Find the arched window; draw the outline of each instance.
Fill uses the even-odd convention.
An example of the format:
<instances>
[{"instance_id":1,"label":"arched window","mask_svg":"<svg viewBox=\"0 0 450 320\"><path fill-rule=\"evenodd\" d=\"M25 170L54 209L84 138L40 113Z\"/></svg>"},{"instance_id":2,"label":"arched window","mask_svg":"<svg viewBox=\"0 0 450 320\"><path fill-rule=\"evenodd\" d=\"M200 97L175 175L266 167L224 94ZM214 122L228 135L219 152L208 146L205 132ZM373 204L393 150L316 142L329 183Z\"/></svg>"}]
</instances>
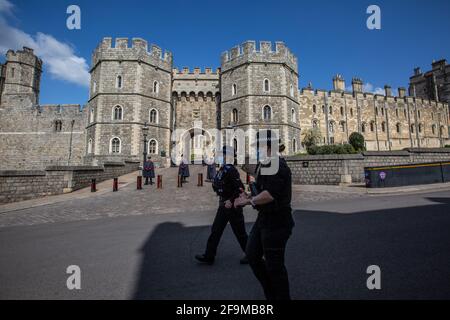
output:
<instances>
[{"instance_id":1,"label":"arched window","mask_svg":"<svg viewBox=\"0 0 450 320\"><path fill-rule=\"evenodd\" d=\"M154 81L153 86L153 92L156 94L160 93L159 92L159 83L158 81Z\"/></svg>"},{"instance_id":2,"label":"arched window","mask_svg":"<svg viewBox=\"0 0 450 320\"><path fill-rule=\"evenodd\" d=\"M377 108L376 106L375 111L377 117L379 113L378 112L378 107Z\"/></svg>"},{"instance_id":3,"label":"arched window","mask_svg":"<svg viewBox=\"0 0 450 320\"><path fill-rule=\"evenodd\" d=\"M296 113L294 108L292 108L291 111L291 118L292 122L296 122Z\"/></svg>"},{"instance_id":4,"label":"arched window","mask_svg":"<svg viewBox=\"0 0 450 320\"><path fill-rule=\"evenodd\" d=\"M407 116L407 111L405 108L403 114L404 112L404 117L406 120Z\"/></svg>"},{"instance_id":5,"label":"arched window","mask_svg":"<svg viewBox=\"0 0 450 320\"><path fill-rule=\"evenodd\" d=\"M313 120L312 122L312 126L315 130L316 129L320 126L319 125L317 120Z\"/></svg>"},{"instance_id":6,"label":"arched window","mask_svg":"<svg viewBox=\"0 0 450 320\"><path fill-rule=\"evenodd\" d=\"M396 116L398 119L399 115L399 112L397 108L395 110Z\"/></svg>"},{"instance_id":7,"label":"arched window","mask_svg":"<svg viewBox=\"0 0 450 320\"><path fill-rule=\"evenodd\" d=\"M120 154L121 152L121 140L117 137L115 137L111 139L110 144L110 153L115 154Z\"/></svg>"},{"instance_id":8,"label":"arched window","mask_svg":"<svg viewBox=\"0 0 450 320\"><path fill-rule=\"evenodd\" d=\"M329 123L329 132L332 133L334 132L334 123L335 122L331 121Z\"/></svg>"},{"instance_id":9,"label":"arched window","mask_svg":"<svg viewBox=\"0 0 450 320\"><path fill-rule=\"evenodd\" d=\"M118 75L116 79L116 88L121 89L123 85L123 83L122 76L120 75Z\"/></svg>"},{"instance_id":10,"label":"arched window","mask_svg":"<svg viewBox=\"0 0 450 320\"><path fill-rule=\"evenodd\" d=\"M325 107L326 106L322 105L322 113L325 113Z\"/></svg>"},{"instance_id":11,"label":"arched window","mask_svg":"<svg viewBox=\"0 0 450 320\"><path fill-rule=\"evenodd\" d=\"M118 105L113 108L113 120L122 120L123 118L123 108L120 106Z\"/></svg>"},{"instance_id":12,"label":"arched window","mask_svg":"<svg viewBox=\"0 0 450 320\"><path fill-rule=\"evenodd\" d=\"M420 134L421 132L422 134L423 128L423 124L419 124L418 130Z\"/></svg>"},{"instance_id":13,"label":"arched window","mask_svg":"<svg viewBox=\"0 0 450 320\"><path fill-rule=\"evenodd\" d=\"M264 105L263 112L263 120L268 121L270 121L272 117L272 111L270 106L266 105L265 107Z\"/></svg>"},{"instance_id":14,"label":"arched window","mask_svg":"<svg viewBox=\"0 0 450 320\"><path fill-rule=\"evenodd\" d=\"M350 116L353 117L353 110L354 109L350 108Z\"/></svg>"},{"instance_id":15,"label":"arched window","mask_svg":"<svg viewBox=\"0 0 450 320\"><path fill-rule=\"evenodd\" d=\"M381 111L381 113L384 117L384 112L385 110L382 106Z\"/></svg>"},{"instance_id":16,"label":"arched window","mask_svg":"<svg viewBox=\"0 0 450 320\"><path fill-rule=\"evenodd\" d=\"M419 109L418 111L418 117L420 120L421 117L421 113Z\"/></svg>"},{"instance_id":17,"label":"arched window","mask_svg":"<svg viewBox=\"0 0 450 320\"><path fill-rule=\"evenodd\" d=\"M90 123L94 122L94 110L95 109L91 108L90 113Z\"/></svg>"},{"instance_id":18,"label":"arched window","mask_svg":"<svg viewBox=\"0 0 450 320\"><path fill-rule=\"evenodd\" d=\"M295 138L292 140L292 151L295 153L297 150L297 142Z\"/></svg>"},{"instance_id":19,"label":"arched window","mask_svg":"<svg viewBox=\"0 0 450 320\"><path fill-rule=\"evenodd\" d=\"M374 122L372 122L374 121L370 122L370 131L373 132L374 132Z\"/></svg>"},{"instance_id":20,"label":"arched window","mask_svg":"<svg viewBox=\"0 0 450 320\"><path fill-rule=\"evenodd\" d=\"M290 86L290 96L293 97L294 97L294 87L292 83Z\"/></svg>"},{"instance_id":21,"label":"arched window","mask_svg":"<svg viewBox=\"0 0 450 320\"><path fill-rule=\"evenodd\" d=\"M317 111L316 105L313 105L313 113L316 113Z\"/></svg>"},{"instance_id":22,"label":"arched window","mask_svg":"<svg viewBox=\"0 0 450 320\"><path fill-rule=\"evenodd\" d=\"M345 121L341 121L340 123L341 131L344 132L345 132L345 128L346 124Z\"/></svg>"},{"instance_id":23,"label":"arched window","mask_svg":"<svg viewBox=\"0 0 450 320\"><path fill-rule=\"evenodd\" d=\"M158 152L158 143L155 139L151 139L149 142L148 149L149 154L157 154Z\"/></svg>"},{"instance_id":24,"label":"arched window","mask_svg":"<svg viewBox=\"0 0 450 320\"><path fill-rule=\"evenodd\" d=\"M432 126L432 134L435 135L436 133L436 126L434 123Z\"/></svg>"},{"instance_id":25,"label":"arched window","mask_svg":"<svg viewBox=\"0 0 450 320\"><path fill-rule=\"evenodd\" d=\"M344 108L342 107L340 107L340 112L341 116L344 116Z\"/></svg>"},{"instance_id":26,"label":"arched window","mask_svg":"<svg viewBox=\"0 0 450 320\"><path fill-rule=\"evenodd\" d=\"M396 132L399 133L401 132L401 125L402 124L398 123L396 125Z\"/></svg>"},{"instance_id":27,"label":"arched window","mask_svg":"<svg viewBox=\"0 0 450 320\"><path fill-rule=\"evenodd\" d=\"M236 95L237 93L237 86L238 85L234 84L232 86L232 96Z\"/></svg>"},{"instance_id":28,"label":"arched window","mask_svg":"<svg viewBox=\"0 0 450 320\"><path fill-rule=\"evenodd\" d=\"M151 109L150 112L149 117L149 121L150 123L154 123L157 124L158 122L158 113L156 109Z\"/></svg>"},{"instance_id":29,"label":"arched window","mask_svg":"<svg viewBox=\"0 0 450 320\"><path fill-rule=\"evenodd\" d=\"M87 152L88 154L92 153L92 145L93 141L91 137L88 141L88 145Z\"/></svg>"},{"instance_id":30,"label":"arched window","mask_svg":"<svg viewBox=\"0 0 450 320\"><path fill-rule=\"evenodd\" d=\"M441 138L444 134L444 126L441 126L440 128L440 132Z\"/></svg>"},{"instance_id":31,"label":"arched window","mask_svg":"<svg viewBox=\"0 0 450 320\"><path fill-rule=\"evenodd\" d=\"M238 121L238 111L236 108L232 110L232 117L231 121L234 123L237 123Z\"/></svg>"},{"instance_id":32,"label":"arched window","mask_svg":"<svg viewBox=\"0 0 450 320\"><path fill-rule=\"evenodd\" d=\"M382 122L381 126L382 132L385 132L386 130L386 126L385 122Z\"/></svg>"},{"instance_id":33,"label":"arched window","mask_svg":"<svg viewBox=\"0 0 450 320\"><path fill-rule=\"evenodd\" d=\"M56 120L54 123L55 128L55 132L61 132L62 130L62 121L60 120Z\"/></svg>"},{"instance_id":34,"label":"arched window","mask_svg":"<svg viewBox=\"0 0 450 320\"><path fill-rule=\"evenodd\" d=\"M268 79L264 79L263 91L266 92L270 92L270 83Z\"/></svg>"},{"instance_id":35,"label":"arched window","mask_svg":"<svg viewBox=\"0 0 450 320\"><path fill-rule=\"evenodd\" d=\"M332 115L333 111L333 107L331 106L329 106L329 114Z\"/></svg>"},{"instance_id":36,"label":"arched window","mask_svg":"<svg viewBox=\"0 0 450 320\"><path fill-rule=\"evenodd\" d=\"M411 124L410 129L411 133L414 133L414 124Z\"/></svg>"}]
</instances>

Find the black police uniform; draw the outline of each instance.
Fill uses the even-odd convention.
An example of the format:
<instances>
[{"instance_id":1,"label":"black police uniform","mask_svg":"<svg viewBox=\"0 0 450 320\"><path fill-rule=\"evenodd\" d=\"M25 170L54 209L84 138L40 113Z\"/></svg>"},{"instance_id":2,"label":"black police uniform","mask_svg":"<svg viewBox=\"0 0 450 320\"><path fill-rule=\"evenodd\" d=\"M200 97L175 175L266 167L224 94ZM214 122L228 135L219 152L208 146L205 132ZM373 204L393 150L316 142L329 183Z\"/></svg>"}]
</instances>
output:
<instances>
[{"instance_id":1,"label":"black police uniform","mask_svg":"<svg viewBox=\"0 0 450 320\"><path fill-rule=\"evenodd\" d=\"M294 226L294 221L292 217L291 200L292 189L291 172L285 160L279 157L279 169L275 175L261 175L261 163L256 170L256 188L259 193L265 190L269 192L274 199L271 203L255 206L258 211L258 216L250 233L246 251L247 257L250 265L255 275L260 282L264 290L265 295L268 300L290 300L288 276L284 261L286 245Z\"/></svg>"},{"instance_id":2,"label":"black police uniform","mask_svg":"<svg viewBox=\"0 0 450 320\"><path fill-rule=\"evenodd\" d=\"M213 262L216 255L218 245L224 230L228 222L229 222L236 237L243 251L245 253L248 237L245 227L243 212L243 208L237 208L233 207L229 209L225 207L225 202L229 199L233 205L235 199L239 197L240 192L240 188L244 188L239 173L235 167L229 163L220 168L214 179L213 186L214 191L220 196L219 206L211 229L211 233L208 239L205 254L204 253L205 262Z\"/></svg>"}]
</instances>

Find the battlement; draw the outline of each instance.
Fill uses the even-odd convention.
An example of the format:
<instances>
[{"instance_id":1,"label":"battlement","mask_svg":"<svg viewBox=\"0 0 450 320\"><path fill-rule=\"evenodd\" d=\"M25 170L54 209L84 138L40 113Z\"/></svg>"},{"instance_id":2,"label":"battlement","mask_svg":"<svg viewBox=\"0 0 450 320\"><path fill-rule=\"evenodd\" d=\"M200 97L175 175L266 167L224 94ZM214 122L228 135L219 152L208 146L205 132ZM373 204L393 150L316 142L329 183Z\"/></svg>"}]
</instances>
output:
<instances>
[{"instance_id":1,"label":"battlement","mask_svg":"<svg viewBox=\"0 0 450 320\"><path fill-rule=\"evenodd\" d=\"M35 55L33 49L28 47L24 47L22 48L24 49L15 51L11 49L7 51L6 56L6 61L9 62L26 63L32 65L33 65L40 70L42 69L42 60Z\"/></svg>"},{"instance_id":2,"label":"battlement","mask_svg":"<svg viewBox=\"0 0 450 320\"><path fill-rule=\"evenodd\" d=\"M203 71L200 67L196 67L192 70L188 67L184 67L180 70L177 68L173 68L172 71L173 75L177 75L181 74L188 75L219 75L221 70L220 68L216 68L214 72L213 69L209 67L205 67Z\"/></svg>"},{"instance_id":3,"label":"battlement","mask_svg":"<svg viewBox=\"0 0 450 320\"><path fill-rule=\"evenodd\" d=\"M239 45L235 46L230 50L222 53L221 58L222 70L225 71L243 63L250 62L273 63L283 63L285 64L296 72L298 72L298 63L297 58L284 43L278 41L273 44L271 41L260 41L258 49L256 41L247 41Z\"/></svg>"},{"instance_id":4,"label":"battlement","mask_svg":"<svg viewBox=\"0 0 450 320\"><path fill-rule=\"evenodd\" d=\"M116 38L113 44L112 37L105 37L100 43L94 51L92 57L92 66L94 67L100 60L130 60L143 61L155 65L168 71L171 71L172 67L173 57L171 52L166 50L164 51L158 46L154 44L149 45L147 41L141 38L132 38L130 43L130 38Z\"/></svg>"}]
</instances>

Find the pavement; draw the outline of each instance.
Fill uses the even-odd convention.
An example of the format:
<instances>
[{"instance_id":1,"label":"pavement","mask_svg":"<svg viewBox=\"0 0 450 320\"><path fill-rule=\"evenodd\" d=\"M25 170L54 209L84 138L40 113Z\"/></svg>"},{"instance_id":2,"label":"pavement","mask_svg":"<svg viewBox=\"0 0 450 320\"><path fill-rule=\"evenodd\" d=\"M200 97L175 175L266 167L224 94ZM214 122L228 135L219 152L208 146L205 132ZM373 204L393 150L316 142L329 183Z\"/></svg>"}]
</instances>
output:
<instances>
[{"instance_id":1,"label":"pavement","mask_svg":"<svg viewBox=\"0 0 450 320\"><path fill-rule=\"evenodd\" d=\"M163 189L158 190L155 186L144 186L144 190L136 190L136 172L120 179L119 192L111 192L112 181L99 184L99 191L92 194L84 189L65 195L32 200L26 205L18 203L0 207L0 293L0 299L263 299L262 292L249 267L238 264L242 254L229 226L224 232L215 266L198 265L192 256L203 251L216 210L217 199L206 181L203 187L197 187L197 174L207 170L200 166L191 166L191 180L181 188L177 188L173 168L162 169L158 174L163 174ZM293 299L450 299L450 193L446 188L378 195L367 194L358 187L295 186L293 192L296 226L287 248L286 261ZM72 264L81 268L81 290L70 290L66 288L67 268ZM369 265L378 265L381 270L381 290L368 290L366 286L368 275L366 271ZM244 213L249 231L257 215L251 208L245 208Z\"/></svg>"}]
</instances>

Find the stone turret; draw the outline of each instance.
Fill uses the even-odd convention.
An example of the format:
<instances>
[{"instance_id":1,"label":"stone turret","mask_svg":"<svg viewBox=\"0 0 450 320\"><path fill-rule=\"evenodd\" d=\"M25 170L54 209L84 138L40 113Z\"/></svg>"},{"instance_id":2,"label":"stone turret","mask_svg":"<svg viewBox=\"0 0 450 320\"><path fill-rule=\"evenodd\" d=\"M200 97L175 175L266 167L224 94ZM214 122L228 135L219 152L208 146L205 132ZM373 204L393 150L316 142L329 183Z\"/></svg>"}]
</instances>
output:
<instances>
[{"instance_id":1,"label":"stone turret","mask_svg":"<svg viewBox=\"0 0 450 320\"><path fill-rule=\"evenodd\" d=\"M352 88L354 93L359 93L363 92L363 81L359 78L353 78L352 81Z\"/></svg>"},{"instance_id":2,"label":"stone turret","mask_svg":"<svg viewBox=\"0 0 450 320\"><path fill-rule=\"evenodd\" d=\"M333 90L342 92L345 91L345 81L342 75L338 74L333 78Z\"/></svg>"}]
</instances>

